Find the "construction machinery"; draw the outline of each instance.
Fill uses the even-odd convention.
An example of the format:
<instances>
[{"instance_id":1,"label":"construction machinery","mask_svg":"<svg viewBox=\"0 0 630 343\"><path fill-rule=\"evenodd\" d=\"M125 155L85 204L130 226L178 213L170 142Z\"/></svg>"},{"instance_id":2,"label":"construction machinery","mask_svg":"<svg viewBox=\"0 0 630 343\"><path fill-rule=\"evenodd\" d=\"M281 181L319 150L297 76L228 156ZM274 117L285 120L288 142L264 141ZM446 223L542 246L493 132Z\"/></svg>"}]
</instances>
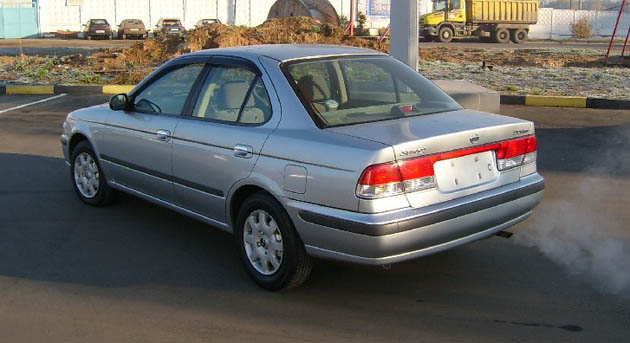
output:
<instances>
[{"instance_id":1,"label":"construction machinery","mask_svg":"<svg viewBox=\"0 0 630 343\"><path fill-rule=\"evenodd\" d=\"M528 39L529 26L537 23L539 4L538 0L433 0L433 12L421 16L419 20L420 36L436 39L442 42L450 42L453 38L468 37L474 36L487 39L489 38L498 43L505 43L511 40L515 43L520 43Z\"/></svg>"}]
</instances>

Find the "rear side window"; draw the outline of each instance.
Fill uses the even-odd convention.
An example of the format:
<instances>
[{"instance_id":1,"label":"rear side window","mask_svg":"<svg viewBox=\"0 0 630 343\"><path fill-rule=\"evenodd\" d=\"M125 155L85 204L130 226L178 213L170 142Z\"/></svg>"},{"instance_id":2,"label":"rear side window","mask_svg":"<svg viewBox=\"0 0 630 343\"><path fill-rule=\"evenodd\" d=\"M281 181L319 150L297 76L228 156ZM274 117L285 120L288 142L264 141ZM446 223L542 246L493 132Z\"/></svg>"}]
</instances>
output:
<instances>
[{"instance_id":1,"label":"rear side window","mask_svg":"<svg viewBox=\"0 0 630 343\"><path fill-rule=\"evenodd\" d=\"M202 87L192 113L194 117L233 123L258 124L266 122L271 116L271 108L267 92L260 77L252 71L242 68L223 66L215 66L211 71Z\"/></svg>"},{"instance_id":2,"label":"rear side window","mask_svg":"<svg viewBox=\"0 0 630 343\"><path fill-rule=\"evenodd\" d=\"M367 60L347 60L345 61L340 61L341 68L344 73L347 80L347 88L349 101L365 104L370 103L396 103L396 91L391 73L386 72L383 68Z\"/></svg>"},{"instance_id":3,"label":"rear side window","mask_svg":"<svg viewBox=\"0 0 630 343\"><path fill-rule=\"evenodd\" d=\"M328 127L361 123L457 110L461 108L458 104L431 82L391 57L369 56L354 56L352 57L336 57L314 60L292 61L282 65L285 74L307 110L311 113L319 126Z\"/></svg>"},{"instance_id":4,"label":"rear side window","mask_svg":"<svg viewBox=\"0 0 630 343\"><path fill-rule=\"evenodd\" d=\"M134 101L135 110L140 112L149 113L160 113L176 115L180 115L184 107L187 98L195 82L202 70L204 66L203 64L189 64L169 71L161 76L135 96Z\"/></svg>"}]
</instances>

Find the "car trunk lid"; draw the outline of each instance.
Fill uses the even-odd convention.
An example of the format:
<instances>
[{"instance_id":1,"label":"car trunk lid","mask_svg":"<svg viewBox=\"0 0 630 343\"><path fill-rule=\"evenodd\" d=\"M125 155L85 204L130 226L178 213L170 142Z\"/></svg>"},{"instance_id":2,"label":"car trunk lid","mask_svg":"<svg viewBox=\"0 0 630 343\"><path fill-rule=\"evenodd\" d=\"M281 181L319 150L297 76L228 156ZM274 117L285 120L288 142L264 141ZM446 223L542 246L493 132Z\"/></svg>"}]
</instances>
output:
<instances>
[{"instance_id":1,"label":"car trunk lid","mask_svg":"<svg viewBox=\"0 0 630 343\"><path fill-rule=\"evenodd\" d=\"M432 165L437 185L430 197L426 192L412 192L406 194L412 207L420 207L436 201L444 201L493 188L519 180L519 170L509 170L501 173L497 169L495 151L486 148L491 144L533 134L534 128L531 122L520 119L468 110L459 110L398 119L329 128L331 131L377 142L392 146L397 161L402 162L423 156L428 156L448 152L452 153L442 155L443 160L436 160Z\"/></svg>"}]
</instances>

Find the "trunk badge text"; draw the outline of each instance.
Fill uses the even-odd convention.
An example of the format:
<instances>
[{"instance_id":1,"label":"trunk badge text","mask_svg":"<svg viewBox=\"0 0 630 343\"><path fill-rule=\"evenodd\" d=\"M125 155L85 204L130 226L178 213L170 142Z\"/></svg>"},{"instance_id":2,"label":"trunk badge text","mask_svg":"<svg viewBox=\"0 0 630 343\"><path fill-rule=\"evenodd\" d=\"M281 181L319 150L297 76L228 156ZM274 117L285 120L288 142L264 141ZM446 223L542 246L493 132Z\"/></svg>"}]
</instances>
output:
<instances>
[{"instance_id":1,"label":"trunk badge text","mask_svg":"<svg viewBox=\"0 0 630 343\"><path fill-rule=\"evenodd\" d=\"M529 129L519 129L521 130L517 130L513 131L513 135L521 135L529 132Z\"/></svg>"},{"instance_id":2,"label":"trunk badge text","mask_svg":"<svg viewBox=\"0 0 630 343\"><path fill-rule=\"evenodd\" d=\"M427 148L425 147L421 148L416 148L409 150L405 150L400 153L403 156L409 156L423 154L426 152Z\"/></svg>"}]
</instances>

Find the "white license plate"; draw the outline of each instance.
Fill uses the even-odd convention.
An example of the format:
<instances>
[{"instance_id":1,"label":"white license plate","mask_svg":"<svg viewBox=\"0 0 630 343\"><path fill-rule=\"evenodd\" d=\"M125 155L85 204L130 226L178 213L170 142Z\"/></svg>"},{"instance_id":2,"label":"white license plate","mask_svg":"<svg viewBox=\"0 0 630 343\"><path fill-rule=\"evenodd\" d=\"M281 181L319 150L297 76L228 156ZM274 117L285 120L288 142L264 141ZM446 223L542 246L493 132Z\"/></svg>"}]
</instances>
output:
<instances>
[{"instance_id":1,"label":"white license plate","mask_svg":"<svg viewBox=\"0 0 630 343\"><path fill-rule=\"evenodd\" d=\"M132 31L136 32L139 30L137 29L132 28L132 29L129 30Z\"/></svg>"},{"instance_id":2,"label":"white license plate","mask_svg":"<svg viewBox=\"0 0 630 343\"><path fill-rule=\"evenodd\" d=\"M492 181L498 177L498 172L495 165L494 153L490 151L479 153L446 160L439 161L434 164L434 168L438 189L442 192L451 192L472 187Z\"/></svg>"},{"instance_id":3,"label":"white license plate","mask_svg":"<svg viewBox=\"0 0 630 343\"><path fill-rule=\"evenodd\" d=\"M94 32L99 33L105 33L105 30L97 30Z\"/></svg>"}]
</instances>

